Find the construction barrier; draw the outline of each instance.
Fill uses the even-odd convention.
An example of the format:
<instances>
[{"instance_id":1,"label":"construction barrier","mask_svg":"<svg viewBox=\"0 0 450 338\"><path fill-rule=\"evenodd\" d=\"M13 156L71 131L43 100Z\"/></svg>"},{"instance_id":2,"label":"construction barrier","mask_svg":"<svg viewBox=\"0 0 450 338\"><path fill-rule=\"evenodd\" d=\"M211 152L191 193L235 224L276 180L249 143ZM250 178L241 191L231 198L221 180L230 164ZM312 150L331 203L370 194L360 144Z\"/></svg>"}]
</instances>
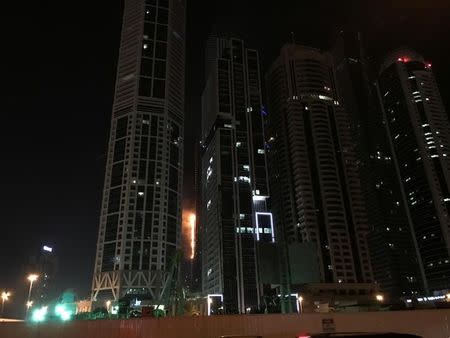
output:
<instances>
[{"instance_id":1,"label":"construction barrier","mask_svg":"<svg viewBox=\"0 0 450 338\"><path fill-rule=\"evenodd\" d=\"M6 322L0 323L0 338L6 338L218 338L229 335L254 336L260 336L264 338L294 338L305 333L334 332L391 332L415 334L427 338L450 338L450 309L435 310L398 311L386 312L372 312L288 315L277 314L269 315L248 315L196 317L143 318L124 320L100 320L37 324Z\"/></svg>"}]
</instances>

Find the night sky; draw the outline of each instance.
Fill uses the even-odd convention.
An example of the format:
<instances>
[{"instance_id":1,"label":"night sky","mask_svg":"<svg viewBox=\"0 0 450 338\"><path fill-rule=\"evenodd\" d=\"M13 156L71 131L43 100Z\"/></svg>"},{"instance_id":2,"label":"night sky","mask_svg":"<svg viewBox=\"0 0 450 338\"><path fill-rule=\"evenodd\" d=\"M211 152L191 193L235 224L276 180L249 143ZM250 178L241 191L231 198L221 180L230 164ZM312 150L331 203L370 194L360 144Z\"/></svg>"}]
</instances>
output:
<instances>
[{"instance_id":1,"label":"night sky","mask_svg":"<svg viewBox=\"0 0 450 338\"><path fill-rule=\"evenodd\" d=\"M40 1L40 7L26 7L18 3L12 11L2 11L1 114L0 150L1 154L0 181L0 290L9 289L15 293L13 306L5 305L12 315L18 316L17 308L22 308L27 286L25 265L29 256L44 244L53 246L60 262L57 280L57 291L72 287L81 296L88 297L91 284L103 181L121 23L122 0L68 1ZM298 43L322 48L329 47L336 32L343 28L363 30L369 47L369 54L376 58L383 57L389 50L401 46L408 46L420 52L432 63L446 106L450 108L450 13L447 0L347 1L322 0L308 1L270 1L264 6L262 1L239 0L214 1L190 0L188 6L186 123L185 142L185 205L191 206L193 198L193 165L191 155L200 120L200 97L202 89L204 43L211 30L225 31L247 40L250 46L260 50L264 68L274 60L281 46L290 39L290 31L294 32Z\"/></svg>"}]
</instances>

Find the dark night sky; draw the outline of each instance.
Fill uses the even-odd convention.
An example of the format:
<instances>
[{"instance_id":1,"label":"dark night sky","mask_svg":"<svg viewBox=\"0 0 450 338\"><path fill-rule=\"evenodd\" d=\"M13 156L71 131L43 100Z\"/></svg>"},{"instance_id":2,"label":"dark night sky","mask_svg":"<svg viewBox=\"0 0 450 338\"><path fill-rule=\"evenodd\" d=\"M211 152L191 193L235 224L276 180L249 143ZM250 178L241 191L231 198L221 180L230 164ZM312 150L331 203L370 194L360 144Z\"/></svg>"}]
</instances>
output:
<instances>
[{"instance_id":1,"label":"dark night sky","mask_svg":"<svg viewBox=\"0 0 450 338\"><path fill-rule=\"evenodd\" d=\"M25 264L29 255L44 243L52 244L60 260L57 289L74 288L81 296L87 296L91 283L103 178L121 23L121 0L96 1L40 2L40 8L19 6L10 11L2 11L1 95L0 151L2 155L0 170L0 289L11 289L16 292L15 305L21 308L21 294L26 293ZM268 1L266 6L260 1L239 0L215 1L190 0L188 9L186 158L185 200L192 200L192 161L188 155L193 152L193 140L199 124L203 45L213 25L248 40L251 46L260 49L264 66L273 61L283 43L287 42L293 30L299 43L325 48L329 46L334 32L345 27L358 28L366 33L372 56L381 57L391 49L403 45L415 48L432 62L446 105L450 108L450 13L447 0L345 1L324 0L306 1Z\"/></svg>"}]
</instances>

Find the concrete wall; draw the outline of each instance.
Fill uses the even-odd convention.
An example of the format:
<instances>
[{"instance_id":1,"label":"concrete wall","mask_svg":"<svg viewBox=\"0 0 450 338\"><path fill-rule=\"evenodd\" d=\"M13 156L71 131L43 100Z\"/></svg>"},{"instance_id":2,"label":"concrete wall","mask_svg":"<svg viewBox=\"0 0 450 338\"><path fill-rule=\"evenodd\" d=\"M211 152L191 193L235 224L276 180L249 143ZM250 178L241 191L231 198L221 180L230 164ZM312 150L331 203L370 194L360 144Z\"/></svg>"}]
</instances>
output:
<instances>
[{"instance_id":1,"label":"concrete wall","mask_svg":"<svg viewBox=\"0 0 450 338\"><path fill-rule=\"evenodd\" d=\"M196 317L176 317L160 319L107 320L89 321L77 321L65 323L57 323L41 325L28 325L24 323L0 323L0 338L6 338L217 338L223 335L259 335L265 338L296 338L300 333L322 332L322 319L333 319L336 331L345 332L353 331L360 332L388 332L411 333L419 335L425 338L450 338L450 310L432 310L335 314L276 315L252 315L230 316Z\"/></svg>"}]
</instances>

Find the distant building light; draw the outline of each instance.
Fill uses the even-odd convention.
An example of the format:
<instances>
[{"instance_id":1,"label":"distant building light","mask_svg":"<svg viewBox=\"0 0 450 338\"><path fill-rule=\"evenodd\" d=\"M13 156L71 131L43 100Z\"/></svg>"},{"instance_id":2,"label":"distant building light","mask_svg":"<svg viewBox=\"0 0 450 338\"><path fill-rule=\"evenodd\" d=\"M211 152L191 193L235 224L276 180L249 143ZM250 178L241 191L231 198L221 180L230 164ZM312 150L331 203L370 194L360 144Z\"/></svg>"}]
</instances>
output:
<instances>
[{"instance_id":1,"label":"distant building light","mask_svg":"<svg viewBox=\"0 0 450 338\"><path fill-rule=\"evenodd\" d=\"M43 246L43 251L50 252L54 251L53 250L51 247L47 246Z\"/></svg>"},{"instance_id":2,"label":"distant building light","mask_svg":"<svg viewBox=\"0 0 450 338\"><path fill-rule=\"evenodd\" d=\"M265 150L263 149L259 149L257 150L258 154L265 154Z\"/></svg>"},{"instance_id":3,"label":"distant building light","mask_svg":"<svg viewBox=\"0 0 450 338\"><path fill-rule=\"evenodd\" d=\"M239 176L239 180L245 182L250 183L251 181L249 177L245 176Z\"/></svg>"},{"instance_id":4,"label":"distant building light","mask_svg":"<svg viewBox=\"0 0 450 338\"><path fill-rule=\"evenodd\" d=\"M331 97L323 95L319 95L319 97L318 95L319 99L329 101L333 101L333 99Z\"/></svg>"},{"instance_id":5,"label":"distant building light","mask_svg":"<svg viewBox=\"0 0 450 338\"><path fill-rule=\"evenodd\" d=\"M267 197L266 196L262 196L254 195L252 198L254 202L259 201L265 201Z\"/></svg>"}]
</instances>

